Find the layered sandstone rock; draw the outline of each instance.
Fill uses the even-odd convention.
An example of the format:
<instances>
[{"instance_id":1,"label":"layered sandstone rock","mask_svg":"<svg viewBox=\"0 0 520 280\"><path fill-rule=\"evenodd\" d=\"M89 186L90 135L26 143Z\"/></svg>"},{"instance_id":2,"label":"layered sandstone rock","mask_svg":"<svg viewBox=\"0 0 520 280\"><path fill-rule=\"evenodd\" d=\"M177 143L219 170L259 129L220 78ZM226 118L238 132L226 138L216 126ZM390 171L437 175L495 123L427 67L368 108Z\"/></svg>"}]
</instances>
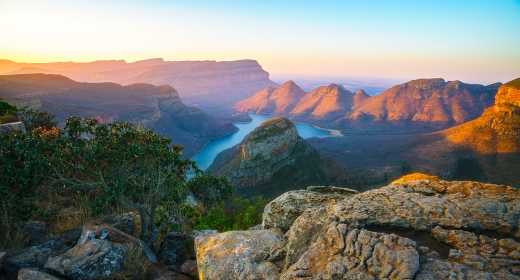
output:
<instances>
[{"instance_id":1,"label":"layered sandstone rock","mask_svg":"<svg viewBox=\"0 0 520 280\"><path fill-rule=\"evenodd\" d=\"M330 194L309 190L283 195L271 203L281 208L274 212L272 205L267 207L264 216L264 224L270 231L279 230L284 233L283 240L275 242L280 248L267 255L263 255L255 264L261 263L279 274L280 279L520 279L520 246L519 239L520 191L506 186L466 181L444 181L432 176L414 175L396 181L385 187L357 194L348 193L330 200ZM237 252L245 252L256 249L230 234L224 233L200 240L196 247L198 261L207 259L207 248L198 244L210 243L214 253L220 251L219 258L212 258L212 267L220 267L222 274L212 279L230 279L225 276L233 272ZM242 234L254 241L261 237L254 230ZM198 266L201 275L212 269L207 266ZM246 273L241 275L243 279L255 279L254 274ZM299 212L290 209L306 209L299 214L286 215ZM312 197L312 199L294 199L294 197Z\"/></svg>"},{"instance_id":2,"label":"layered sandstone rock","mask_svg":"<svg viewBox=\"0 0 520 280\"><path fill-rule=\"evenodd\" d=\"M458 81L446 81L442 79L417 79L395 86L375 96L370 97L364 91L351 92L336 84L319 87L306 94L286 94L287 99L291 101L291 106L280 107L271 99L275 92L282 91L282 87L264 89L253 96L236 104L235 109L241 112L248 111L267 113L315 122L329 126L362 130L377 131L418 131L430 131L444 128L476 118L483 112L485 108L491 105L499 84L488 85L468 84ZM503 93L509 95L514 93Z\"/></svg>"}]
</instances>

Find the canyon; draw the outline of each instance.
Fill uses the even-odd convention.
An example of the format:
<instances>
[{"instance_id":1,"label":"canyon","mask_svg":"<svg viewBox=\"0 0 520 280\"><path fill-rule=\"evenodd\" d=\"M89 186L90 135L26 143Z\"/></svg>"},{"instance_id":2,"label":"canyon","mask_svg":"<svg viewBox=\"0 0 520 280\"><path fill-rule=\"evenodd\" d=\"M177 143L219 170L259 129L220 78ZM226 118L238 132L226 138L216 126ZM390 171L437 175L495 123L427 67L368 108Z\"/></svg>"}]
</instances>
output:
<instances>
[{"instance_id":1,"label":"canyon","mask_svg":"<svg viewBox=\"0 0 520 280\"><path fill-rule=\"evenodd\" d=\"M71 116L95 118L101 122L126 121L140 124L170 138L173 143L182 145L188 157L212 139L234 132L236 129L231 123L214 118L194 107L186 106L180 98L177 90L168 85L158 86L147 84L135 84L124 86L114 83L81 83L60 75L48 74L20 74L18 75L0 75L0 98L20 107L29 106L34 109L44 110L56 116L59 121L63 123L67 117Z\"/></svg>"},{"instance_id":2,"label":"canyon","mask_svg":"<svg viewBox=\"0 0 520 280\"><path fill-rule=\"evenodd\" d=\"M351 92L340 85L334 84L319 87L305 94L294 82L289 81L277 88L267 88L246 99L236 103L234 107L237 112L245 112L268 113L321 124L327 124L327 127L341 128L347 130L368 133L397 133L424 132L437 130L465 122L479 116L487 106L492 105L495 92L501 84L484 85L468 84L458 81L446 81L442 79L418 79L394 86L375 96L369 96L362 90Z\"/></svg>"},{"instance_id":3,"label":"canyon","mask_svg":"<svg viewBox=\"0 0 520 280\"><path fill-rule=\"evenodd\" d=\"M88 62L62 62L40 63L24 63L7 60L0 60L0 74L28 74L35 73L58 74L63 75L80 82L112 82L127 85L137 83L146 83L158 86L169 85L177 89L185 102L205 106L226 105L247 97L252 93L268 86L277 85L269 79L269 73L262 69L258 62L254 60L220 61L167 61L161 58L155 58L132 62L127 62L123 60L107 60Z\"/></svg>"},{"instance_id":4,"label":"canyon","mask_svg":"<svg viewBox=\"0 0 520 280\"><path fill-rule=\"evenodd\" d=\"M220 153L208 169L210 173L228 178L230 182L240 193L249 195L260 194L266 197L272 197L290 189L303 185L333 182L343 175L345 171L332 161L325 159L303 139L299 136L295 125L286 118L272 118L265 121L246 136L241 143Z\"/></svg>"}]
</instances>

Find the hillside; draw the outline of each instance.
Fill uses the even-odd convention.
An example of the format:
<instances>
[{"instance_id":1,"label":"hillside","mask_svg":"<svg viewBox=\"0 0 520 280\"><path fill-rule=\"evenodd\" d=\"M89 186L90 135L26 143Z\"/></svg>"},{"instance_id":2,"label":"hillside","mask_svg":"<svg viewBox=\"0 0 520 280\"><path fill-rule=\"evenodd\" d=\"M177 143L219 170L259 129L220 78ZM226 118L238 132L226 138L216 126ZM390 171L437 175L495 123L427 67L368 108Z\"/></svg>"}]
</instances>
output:
<instances>
[{"instance_id":1,"label":"hillside","mask_svg":"<svg viewBox=\"0 0 520 280\"><path fill-rule=\"evenodd\" d=\"M362 90L353 93L335 84L319 87L308 93L290 96L291 105L282 110L270 100L273 93L279 91L281 87L264 89L253 96L236 104L235 109L240 112L270 113L279 116L284 116L301 120L318 123L329 127L340 128L362 132L387 133L401 133L434 131L465 122L479 116L485 108L493 104L493 99L499 84L486 86L474 84L468 84L458 81L446 81L442 79L420 79L407 82L393 87L376 96L369 96Z\"/></svg>"},{"instance_id":2,"label":"hillside","mask_svg":"<svg viewBox=\"0 0 520 280\"><path fill-rule=\"evenodd\" d=\"M330 182L335 179L333 174L337 174L339 168L333 163L325 160L299 136L294 124L285 118L274 118L264 122L252 132L238 145L219 154L208 170L213 174L227 177L232 185L237 188L239 192L247 194L261 194L268 197L305 184L312 184Z\"/></svg>"},{"instance_id":3,"label":"hillside","mask_svg":"<svg viewBox=\"0 0 520 280\"><path fill-rule=\"evenodd\" d=\"M354 134L339 138L314 139L309 141L320 153L333 158L353 172L354 168L373 171L381 178L386 174L390 177L398 176L403 170L416 170L439 175L446 178L469 179L520 186L520 119L520 87L508 83L501 86L497 92L494 105L486 109L479 117L459 125L432 133L391 135L365 134L367 135Z\"/></svg>"},{"instance_id":4,"label":"hillside","mask_svg":"<svg viewBox=\"0 0 520 280\"><path fill-rule=\"evenodd\" d=\"M367 99L361 106L356 108L343 122L368 121L377 123L404 124L417 126L426 125L436 129L462 123L477 117L481 114L483 110L492 104L495 93L499 85L495 84L488 86L469 84L458 81L451 81L447 82L442 79L419 79L395 86L376 96Z\"/></svg>"},{"instance_id":5,"label":"hillside","mask_svg":"<svg viewBox=\"0 0 520 280\"><path fill-rule=\"evenodd\" d=\"M20 75L0 75L0 98L17 105L26 105L52 113L61 121L71 115L86 117L94 117L104 122L109 122L115 120L129 121L142 124L172 138L173 142L184 146L186 154L191 154L211 139L232 132L235 128L229 123L221 122L212 118L197 108L184 105L175 89L170 86L155 86L148 84L135 84L124 86L114 83L79 83L61 75L41 74L24 74Z\"/></svg>"},{"instance_id":6,"label":"hillside","mask_svg":"<svg viewBox=\"0 0 520 280\"><path fill-rule=\"evenodd\" d=\"M449 164L454 165L459 159L472 159L476 168L482 171L482 178L494 182L501 183L505 182L517 184L520 180L520 174L516 171L520 170L520 88L508 83L501 86L498 91L493 106L485 110L481 116L474 120L439 132L426 135L418 139L411 153L418 155L418 165L437 170L446 169Z\"/></svg>"},{"instance_id":7,"label":"hillside","mask_svg":"<svg viewBox=\"0 0 520 280\"><path fill-rule=\"evenodd\" d=\"M294 106L298 103L305 93L297 84L292 81L288 81L277 87L269 87L262 90L250 97L235 104L234 109L239 112L254 112L258 114L269 114L284 115L293 110Z\"/></svg>"},{"instance_id":8,"label":"hillside","mask_svg":"<svg viewBox=\"0 0 520 280\"><path fill-rule=\"evenodd\" d=\"M71 62L37 63L19 63L7 60L0 60L0 74L23 74L38 73L59 74L81 82L113 82L125 85L137 83L146 83L156 85L170 85L174 87L181 93L183 100L195 103L210 104L236 102L265 87L275 85L269 78L269 74L254 60L220 61L166 61L160 58L155 58L128 63L123 60L96 61L83 63Z\"/></svg>"}]
</instances>

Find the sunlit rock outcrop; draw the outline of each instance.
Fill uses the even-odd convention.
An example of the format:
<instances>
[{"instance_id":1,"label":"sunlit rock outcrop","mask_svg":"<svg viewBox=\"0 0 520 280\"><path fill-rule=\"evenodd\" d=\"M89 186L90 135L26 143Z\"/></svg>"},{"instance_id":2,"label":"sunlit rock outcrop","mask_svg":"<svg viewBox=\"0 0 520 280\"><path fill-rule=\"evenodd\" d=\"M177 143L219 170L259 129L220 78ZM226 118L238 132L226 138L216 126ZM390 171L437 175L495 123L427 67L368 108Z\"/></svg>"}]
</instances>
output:
<instances>
[{"instance_id":1,"label":"sunlit rock outcrop","mask_svg":"<svg viewBox=\"0 0 520 280\"><path fill-rule=\"evenodd\" d=\"M291 194L285 194L273 201L280 209L273 214L272 205L265 208L264 221L265 232L283 232L283 240L278 240L262 255L247 263L254 267L268 267L272 276L278 274L281 279L509 279L520 279L520 234L518 217L520 213L520 191L506 186L467 181L445 181L429 175L415 174L395 181L388 186L360 193L350 191L329 193L324 188L319 192L312 189ZM211 244L212 252L220 252L219 258L213 258L212 267L198 265L202 279L227 279L235 272L232 266L243 252L257 251L257 247L244 243L239 236L248 236L248 240L260 240L265 235L264 231L249 231L237 233L224 233L201 238L196 245L198 261L203 262L212 255L204 244ZM253 270L241 270L243 279L255 279ZM213 267L218 267L221 275L207 274L214 272ZM299 197L312 197L312 199L294 199L295 194ZM302 211L294 211L290 209L306 209Z\"/></svg>"}]
</instances>

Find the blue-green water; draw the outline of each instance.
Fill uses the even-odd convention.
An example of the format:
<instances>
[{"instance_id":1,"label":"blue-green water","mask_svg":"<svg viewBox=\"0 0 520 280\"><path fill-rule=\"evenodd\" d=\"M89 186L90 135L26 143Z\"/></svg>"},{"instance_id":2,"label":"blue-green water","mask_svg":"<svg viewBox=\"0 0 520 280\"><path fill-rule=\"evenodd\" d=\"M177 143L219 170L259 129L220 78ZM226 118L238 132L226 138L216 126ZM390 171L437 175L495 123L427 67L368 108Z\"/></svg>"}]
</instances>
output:
<instances>
[{"instance_id":1,"label":"blue-green water","mask_svg":"<svg viewBox=\"0 0 520 280\"><path fill-rule=\"evenodd\" d=\"M232 134L213 140L210 142L192 158L197 164L200 169L204 170L208 168L217 156L219 153L240 143L245 137L248 134L261 124L264 121L271 117L263 115L250 114L252 121L247 123L237 123L233 124L238 128L238 131ZM317 137L320 138L332 136L331 131L319 128L312 125L299 122L301 123L295 123L297 129L300 136L305 139L313 137Z\"/></svg>"}]
</instances>

